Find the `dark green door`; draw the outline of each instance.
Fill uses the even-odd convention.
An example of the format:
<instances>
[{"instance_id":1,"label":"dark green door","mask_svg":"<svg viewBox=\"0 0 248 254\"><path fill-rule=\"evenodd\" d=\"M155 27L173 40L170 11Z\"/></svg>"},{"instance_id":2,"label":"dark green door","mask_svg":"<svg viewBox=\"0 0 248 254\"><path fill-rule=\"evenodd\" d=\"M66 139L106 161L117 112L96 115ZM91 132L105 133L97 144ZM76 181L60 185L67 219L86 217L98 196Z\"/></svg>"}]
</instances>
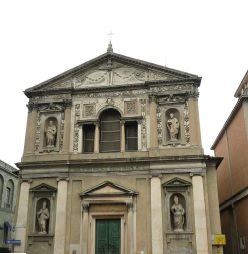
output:
<instances>
[{"instance_id":1,"label":"dark green door","mask_svg":"<svg viewBox=\"0 0 248 254\"><path fill-rule=\"evenodd\" d=\"M107 219L109 220L103 219L99 219L97 220L96 221L96 245L95 250L96 248L95 254L120 254L121 241L120 240L121 235L120 230L120 219Z\"/></svg>"}]
</instances>

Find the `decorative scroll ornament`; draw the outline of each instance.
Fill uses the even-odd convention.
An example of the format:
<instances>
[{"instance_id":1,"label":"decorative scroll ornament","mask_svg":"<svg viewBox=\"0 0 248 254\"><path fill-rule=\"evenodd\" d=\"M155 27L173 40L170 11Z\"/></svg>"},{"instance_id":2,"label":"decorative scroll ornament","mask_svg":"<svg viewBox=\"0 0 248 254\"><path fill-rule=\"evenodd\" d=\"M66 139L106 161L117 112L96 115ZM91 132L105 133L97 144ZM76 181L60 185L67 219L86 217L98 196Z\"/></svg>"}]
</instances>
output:
<instances>
[{"instance_id":1,"label":"decorative scroll ornament","mask_svg":"<svg viewBox=\"0 0 248 254\"><path fill-rule=\"evenodd\" d=\"M73 144L73 149L74 153L77 153L78 151L79 135L79 126L76 124L80 117L80 104L76 104L75 107L75 112L74 125L74 129Z\"/></svg>"},{"instance_id":2,"label":"decorative scroll ornament","mask_svg":"<svg viewBox=\"0 0 248 254\"><path fill-rule=\"evenodd\" d=\"M189 119L189 113L188 106L188 102L186 101L184 108L184 121L185 133L185 137L186 143L190 143L190 134Z\"/></svg>"},{"instance_id":3,"label":"decorative scroll ornament","mask_svg":"<svg viewBox=\"0 0 248 254\"><path fill-rule=\"evenodd\" d=\"M36 151L38 151L40 146L41 130L41 114L42 113L38 112L37 117L36 132L35 148Z\"/></svg>"},{"instance_id":4,"label":"decorative scroll ornament","mask_svg":"<svg viewBox=\"0 0 248 254\"><path fill-rule=\"evenodd\" d=\"M157 72L151 72L150 76L150 80L167 80L176 79L170 76L168 76L168 74L161 73Z\"/></svg>"},{"instance_id":5,"label":"decorative scroll ornament","mask_svg":"<svg viewBox=\"0 0 248 254\"><path fill-rule=\"evenodd\" d=\"M65 115L66 114L62 113L61 122L61 126L60 137L59 148L61 152L63 149L63 143L64 131L64 127Z\"/></svg>"},{"instance_id":6,"label":"decorative scroll ornament","mask_svg":"<svg viewBox=\"0 0 248 254\"><path fill-rule=\"evenodd\" d=\"M140 99L141 107L141 113L143 117L141 124L141 138L142 150L146 150L147 148L147 135L146 118L146 110L147 104L146 99Z\"/></svg>"},{"instance_id":7,"label":"decorative scroll ornament","mask_svg":"<svg viewBox=\"0 0 248 254\"><path fill-rule=\"evenodd\" d=\"M167 96L162 98L158 98L158 103L161 104L176 103L182 103L182 102L184 103L186 99L186 96L179 95L175 95L171 94Z\"/></svg>"},{"instance_id":8,"label":"decorative scroll ornament","mask_svg":"<svg viewBox=\"0 0 248 254\"><path fill-rule=\"evenodd\" d=\"M158 145L161 146L162 146L162 139L163 135L162 130L162 120L161 107L159 104L157 107L157 125L158 141Z\"/></svg>"}]
</instances>

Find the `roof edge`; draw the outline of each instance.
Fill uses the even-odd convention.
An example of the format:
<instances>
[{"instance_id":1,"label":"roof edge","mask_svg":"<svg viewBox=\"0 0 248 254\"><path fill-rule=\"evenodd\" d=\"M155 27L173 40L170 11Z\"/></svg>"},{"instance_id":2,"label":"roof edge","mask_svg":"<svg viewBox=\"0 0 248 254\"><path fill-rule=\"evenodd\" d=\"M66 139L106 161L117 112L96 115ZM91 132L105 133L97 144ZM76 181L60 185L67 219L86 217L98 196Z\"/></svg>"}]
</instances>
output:
<instances>
[{"instance_id":1,"label":"roof edge","mask_svg":"<svg viewBox=\"0 0 248 254\"><path fill-rule=\"evenodd\" d=\"M235 114L239 109L241 107L242 103L245 99L248 99L248 95L244 94L246 95L241 95L241 96L238 100L238 101L231 112L229 116L224 124L222 128L210 149L213 150L214 150L218 142L219 142L223 135L225 131L228 127L232 120L235 116Z\"/></svg>"}]
</instances>

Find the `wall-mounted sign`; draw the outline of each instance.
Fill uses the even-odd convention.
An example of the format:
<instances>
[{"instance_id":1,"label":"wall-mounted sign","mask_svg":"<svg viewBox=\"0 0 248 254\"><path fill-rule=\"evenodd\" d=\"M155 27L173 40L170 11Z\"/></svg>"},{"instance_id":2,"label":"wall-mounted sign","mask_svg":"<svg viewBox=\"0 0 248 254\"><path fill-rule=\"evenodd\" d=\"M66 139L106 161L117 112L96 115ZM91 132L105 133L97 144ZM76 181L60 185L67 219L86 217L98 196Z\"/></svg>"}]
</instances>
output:
<instances>
[{"instance_id":1,"label":"wall-mounted sign","mask_svg":"<svg viewBox=\"0 0 248 254\"><path fill-rule=\"evenodd\" d=\"M226 245L226 239L225 235L212 235L212 245Z\"/></svg>"},{"instance_id":2,"label":"wall-mounted sign","mask_svg":"<svg viewBox=\"0 0 248 254\"><path fill-rule=\"evenodd\" d=\"M6 240L6 244L20 245L21 245L21 240L16 240L12 239L14 240Z\"/></svg>"}]
</instances>

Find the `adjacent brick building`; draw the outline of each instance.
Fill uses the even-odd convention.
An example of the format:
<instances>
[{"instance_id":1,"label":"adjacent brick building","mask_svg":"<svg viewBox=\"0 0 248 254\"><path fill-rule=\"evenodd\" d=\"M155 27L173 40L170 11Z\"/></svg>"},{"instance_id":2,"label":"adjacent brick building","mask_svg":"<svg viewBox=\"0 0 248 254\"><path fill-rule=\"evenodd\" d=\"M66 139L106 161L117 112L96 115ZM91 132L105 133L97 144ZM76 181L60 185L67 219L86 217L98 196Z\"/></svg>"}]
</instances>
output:
<instances>
[{"instance_id":1,"label":"adjacent brick building","mask_svg":"<svg viewBox=\"0 0 248 254\"><path fill-rule=\"evenodd\" d=\"M230 115L216 139L212 147L215 151L215 155L219 157L225 157L217 170L218 186L222 231L227 236L227 244L224 248L224 254L231 254L248 253L248 219L247 215L248 205L248 71L244 77L235 94L235 96L238 100Z\"/></svg>"}]
</instances>

